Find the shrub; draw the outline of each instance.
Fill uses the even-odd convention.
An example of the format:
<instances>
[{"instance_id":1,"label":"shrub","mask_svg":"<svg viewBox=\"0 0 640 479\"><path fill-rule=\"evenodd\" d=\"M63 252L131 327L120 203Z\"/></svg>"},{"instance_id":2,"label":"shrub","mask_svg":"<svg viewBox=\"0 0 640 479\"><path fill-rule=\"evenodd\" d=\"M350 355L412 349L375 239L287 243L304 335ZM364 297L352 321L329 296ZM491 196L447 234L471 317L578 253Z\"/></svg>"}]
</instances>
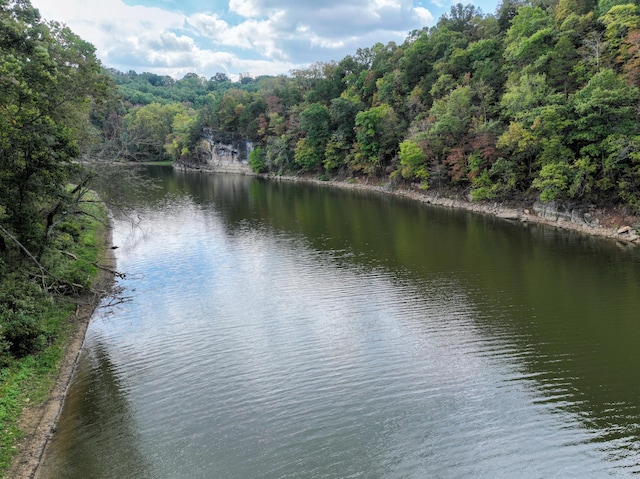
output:
<instances>
[{"instance_id":1,"label":"shrub","mask_svg":"<svg viewBox=\"0 0 640 479\"><path fill-rule=\"evenodd\" d=\"M249 155L249 163L252 170L256 173L263 173L266 169L266 156L261 147L257 147L251 151Z\"/></svg>"},{"instance_id":2,"label":"shrub","mask_svg":"<svg viewBox=\"0 0 640 479\"><path fill-rule=\"evenodd\" d=\"M7 354L17 357L22 357L31 353L39 351L47 344L48 338L44 316L47 309L46 305L51 302L48 295L34 282L11 275L3 280L0 292L0 359L4 356L6 365Z\"/></svg>"}]
</instances>

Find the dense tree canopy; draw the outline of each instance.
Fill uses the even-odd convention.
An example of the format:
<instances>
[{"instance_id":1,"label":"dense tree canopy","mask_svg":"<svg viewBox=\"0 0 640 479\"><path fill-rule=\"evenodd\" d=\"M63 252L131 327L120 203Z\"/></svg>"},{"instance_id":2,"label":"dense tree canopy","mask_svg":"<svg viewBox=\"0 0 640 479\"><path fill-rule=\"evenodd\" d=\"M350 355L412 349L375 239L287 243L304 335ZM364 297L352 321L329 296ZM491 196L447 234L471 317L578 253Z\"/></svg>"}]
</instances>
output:
<instances>
[{"instance_id":1,"label":"dense tree canopy","mask_svg":"<svg viewBox=\"0 0 640 479\"><path fill-rule=\"evenodd\" d=\"M88 287L89 265L78 260L73 268L63 266L62 255L79 259L67 250L83 236L78 223L71 219L84 211L81 206L88 189L88 177L77 160L100 142L103 113L109 111L108 103L118 104L110 95L113 91L113 83L96 58L93 46L82 40L60 23L43 21L28 0L0 0L0 368L12 358L29 354L45 346L53 334L48 325L47 310L53 305L52 290L64 295Z\"/></svg>"},{"instance_id":2,"label":"dense tree canopy","mask_svg":"<svg viewBox=\"0 0 640 479\"><path fill-rule=\"evenodd\" d=\"M0 178L0 222L6 234L10 234L31 251L41 254L53 227L74 198L75 191L66 185L76 167L72 161L79 156L81 143L90 133L89 113L91 104L102 100L106 97L109 81L95 55L93 46L80 39L66 27L55 22L45 23L27 0L0 0L0 7Z\"/></svg>"}]
</instances>

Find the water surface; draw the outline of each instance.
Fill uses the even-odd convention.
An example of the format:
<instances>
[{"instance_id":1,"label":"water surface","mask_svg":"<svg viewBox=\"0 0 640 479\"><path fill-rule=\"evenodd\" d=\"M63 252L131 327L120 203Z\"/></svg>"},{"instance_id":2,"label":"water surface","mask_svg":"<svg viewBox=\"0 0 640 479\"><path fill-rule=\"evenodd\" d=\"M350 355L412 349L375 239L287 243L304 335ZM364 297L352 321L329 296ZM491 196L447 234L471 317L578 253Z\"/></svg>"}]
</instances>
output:
<instances>
[{"instance_id":1,"label":"water surface","mask_svg":"<svg viewBox=\"0 0 640 479\"><path fill-rule=\"evenodd\" d=\"M114 235L119 269L131 277L120 284L131 301L98 312L91 322L81 360L40 478L145 478L581 478L626 477L640 473L640 347L640 257L638 252L607 241L541 226L516 224L470 213L436 208L382 195L228 175L206 175L150 169L163 188L143 193L135 218L116 220Z\"/></svg>"}]
</instances>

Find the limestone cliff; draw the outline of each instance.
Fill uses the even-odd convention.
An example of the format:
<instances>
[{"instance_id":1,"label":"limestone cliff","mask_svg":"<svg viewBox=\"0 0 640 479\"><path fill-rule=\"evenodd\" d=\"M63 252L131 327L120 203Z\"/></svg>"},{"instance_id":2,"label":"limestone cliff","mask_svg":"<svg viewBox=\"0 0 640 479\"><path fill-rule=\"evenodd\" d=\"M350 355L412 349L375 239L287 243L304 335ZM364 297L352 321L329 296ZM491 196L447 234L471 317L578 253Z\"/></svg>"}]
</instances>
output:
<instances>
[{"instance_id":1,"label":"limestone cliff","mask_svg":"<svg viewBox=\"0 0 640 479\"><path fill-rule=\"evenodd\" d=\"M251 173L251 169L248 161L250 152L253 148L253 143L238 135L230 134L208 128L203 130L200 141L193 153L175 162L175 167L179 168L200 170L201 171L247 173Z\"/></svg>"}]
</instances>

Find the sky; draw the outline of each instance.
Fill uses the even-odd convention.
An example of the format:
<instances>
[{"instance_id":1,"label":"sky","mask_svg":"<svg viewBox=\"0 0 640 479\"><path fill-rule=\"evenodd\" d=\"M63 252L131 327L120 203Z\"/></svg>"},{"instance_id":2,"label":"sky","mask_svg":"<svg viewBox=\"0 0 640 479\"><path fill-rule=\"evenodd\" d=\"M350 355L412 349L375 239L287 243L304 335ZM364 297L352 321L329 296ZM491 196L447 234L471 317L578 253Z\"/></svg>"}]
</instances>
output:
<instances>
[{"instance_id":1,"label":"sky","mask_svg":"<svg viewBox=\"0 0 640 479\"><path fill-rule=\"evenodd\" d=\"M82 38L95 46L97 55L105 66L124 71L149 72L181 79L187 72L210 78L220 71L235 80L241 75L251 76L288 74L292 70L305 68L315 62L339 61L359 48L370 47L379 42L386 44L391 41L401 44L412 30L432 25L458 1L452 0L170 0L31 0L32 5L39 9L42 17L64 23ZM495 13L496 0L473 0L473 4L485 13Z\"/></svg>"}]
</instances>

